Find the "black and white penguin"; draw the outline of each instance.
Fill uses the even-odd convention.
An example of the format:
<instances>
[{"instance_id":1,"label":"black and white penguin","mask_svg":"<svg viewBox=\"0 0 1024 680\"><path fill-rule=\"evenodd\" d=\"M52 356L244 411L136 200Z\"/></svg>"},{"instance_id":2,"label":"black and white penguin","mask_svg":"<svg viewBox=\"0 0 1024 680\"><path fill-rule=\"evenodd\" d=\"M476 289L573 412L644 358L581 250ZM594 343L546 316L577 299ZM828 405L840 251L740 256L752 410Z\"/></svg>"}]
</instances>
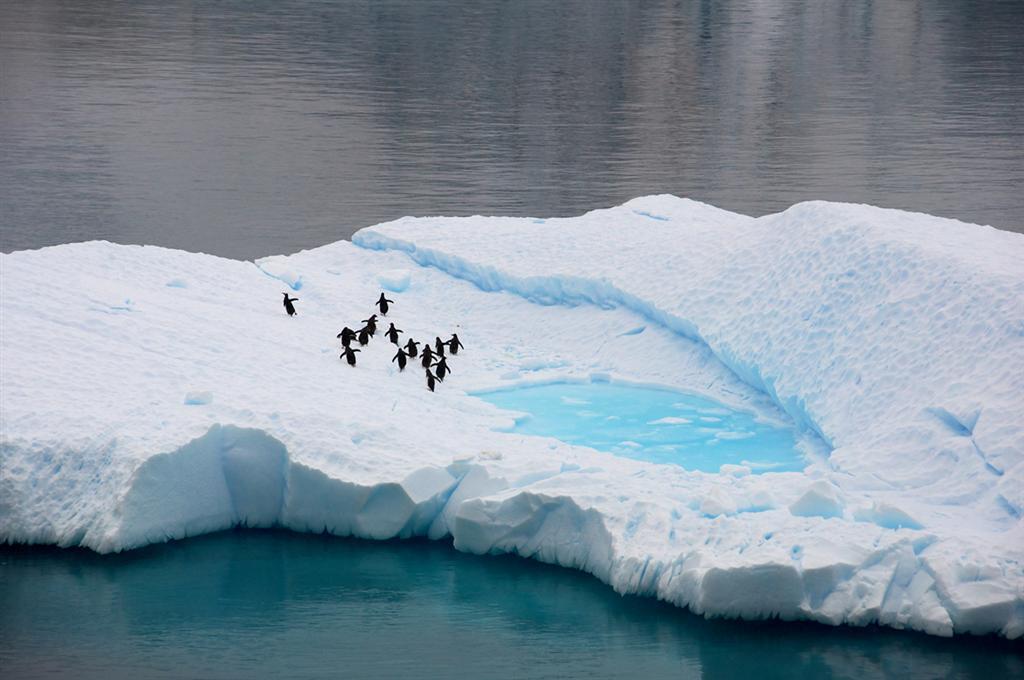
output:
<instances>
[{"instance_id":1,"label":"black and white penguin","mask_svg":"<svg viewBox=\"0 0 1024 680\"><path fill-rule=\"evenodd\" d=\"M341 339L342 344L345 348L349 346L352 340L356 338L357 334L355 331L346 326L336 337Z\"/></svg>"},{"instance_id":2,"label":"black and white penguin","mask_svg":"<svg viewBox=\"0 0 1024 680\"><path fill-rule=\"evenodd\" d=\"M459 348L465 349L464 348L458 337L456 333L453 333L447 344L450 352L453 355L457 355Z\"/></svg>"},{"instance_id":3,"label":"black and white penguin","mask_svg":"<svg viewBox=\"0 0 1024 680\"><path fill-rule=\"evenodd\" d=\"M355 353L361 351L361 350L347 346L345 346L342 354L338 357L346 359L350 366L356 366L356 360Z\"/></svg>"},{"instance_id":4,"label":"black and white penguin","mask_svg":"<svg viewBox=\"0 0 1024 680\"><path fill-rule=\"evenodd\" d=\"M290 298L286 291L283 295L283 304L286 311L289 316L293 316L297 313L292 303L295 301L298 301L298 298Z\"/></svg>"},{"instance_id":5,"label":"black and white penguin","mask_svg":"<svg viewBox=\"0 0 1024 680\"><path fill-rule=\"evenodd\" d=\"M401 348L399 348L396 355L392 359L393 362L397 361L400 371L403 371L406 366L407 360L407 355L405 351Z\"/></svg>"},{"instance_id":6,"label":"black and white penguin","mask_svg":"<svg viewBox=\"0 0 1024 680\"><path fill-rule=\"evenodd\" d=\"M434 355L429 345L425 344L423 349L421 353L421 365L428 370L433 362Z\"/></svg>"},{"instance_id":7,"label":"black and white penguin","mask_svg":"<svg viewBox=\"0 0 1024 680\"><path fill-rule=\"evenodd\" d=\"M439 381L443 381L447 374L451 373L451 369L448 367L445 356L441 356L439 360L434 364L436 376Z\"/></svg>"},{"instance_id":8,"label":"black and white penguin","mask_svg":"<svg viewBox=\"0 0 1024 680\"><path fill-rule=\"evenodd\" d=\"M367 319L362 321L365 325L365 327L371 337L375 334L376 330L377 315L372 315Z\"/></svg>"},{"instance_id":9,"label":"black and white penguin","mask_svg":"<svg viewBox=\"0 0 1024 680\"><path fill-rule=\"evenodd\" d=\"M407 353L410 358L415 358L418 353L417 347L419 343L418 343L411 338L409 338L405 348Z\"/></svg>"},{"instance_id":10,"label":"black and white penguin","mask_svg":"<svg viewBox=\"0 0 1024 680\"><path fill-rule=\"evenodd\" d=\"M393 344L398 345L398 335L404 331L395 327L392 322L389 327L385 333L386 336Z\"/></svg>"},{"instance_id":11,"label":"black and white penguin","mask_svg":"<svg viewBox=\"0 0 1024 680\"><path fill-rule=\"evenodd\" d=\"M446 344L441 340L439 336L436 336L435 341L435 353L440 356L444 356Z\"/></svg>"},{"instance_id":12,"label":"black and white penguin","mask_svg":"<svg viewBox=\"0 0 1024 680\"><path fill-rule=\"evenodd\" d=\"M379 308L382 315L386 315L389 309L388 303L394 303L394 301L386 298L384 293L382 292L376 304Z\"/></svg>"},{"instance_id":13,"label":"black and white penguin","mask_svg":"<svg viewBox=\"0 0 1024 680\"><path fill-rule=\"evenodd\" d=\"M372 334L370 333L368 328L364 326L358 333L358 340L360 344L365 346L368 342Z\"/></svg>"},{"instance_id":14,"label":"black and white penguin","mask_svg":"<svg viewBox=\"0 0 1024 680\"><path fill-rule=\"evenodd\" d=\"M435 392L435 376L431 373L429 369L427 369L426 372L427 387L431 392Z\"/></svg>"}]
</instances>

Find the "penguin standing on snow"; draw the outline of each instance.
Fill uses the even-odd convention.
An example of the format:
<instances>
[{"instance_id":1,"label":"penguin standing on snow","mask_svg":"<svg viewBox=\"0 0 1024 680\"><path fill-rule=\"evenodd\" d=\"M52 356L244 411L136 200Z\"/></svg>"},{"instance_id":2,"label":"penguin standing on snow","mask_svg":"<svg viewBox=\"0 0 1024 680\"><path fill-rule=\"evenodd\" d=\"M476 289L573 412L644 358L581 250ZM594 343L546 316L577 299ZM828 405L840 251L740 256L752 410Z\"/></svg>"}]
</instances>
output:
<instances>
[{"instance_id":1,"label":"penguin standing on snow","mask_svg":"<svg viewBox=\"0 0 1024 680\"><path fill-rule=\"evenodd\" d=\"M386 315L389 309L388 303L394 303L394 301L386 298L384 293L382 292L376 304L379 308L382 315Z\"/></svg>"},{"instance_id":2,"label":"penguin standing on snow","mask_svg":"<svg viewBox=\"0 0 1024 680\"><path fill-rule=\"evenodd\" d=\"M391 323L388 329L385 333L385 335L393 344L398 345L398 335L404 331L395 327L393 323Z\"/></svg>"},{"instance_id":3,"label":"penguin standing on snow","mask_svg":"<svg viewBox=\"0 0 1024 680\"><path fill-rule=\"evenodd\" d=\"M364 326L358 333L358 340L361 345L365 346L368 342L371 335L368 328Z\"/></svg>"},{"instance_id":4,"label":"penguin standing on snow","mask_svg":"<svg viewBox=\"0 0 1024 680\"><path fill-rule=\"evenodd\" d=\"M392 359L393 362L397 361L400 371L403 371L406 366L407 360L407 354L402 348L398 348L397 354Z\"/></svg>"},{"instance_id":5,"label":"penguin standing on snow","mask_svg":"<svg viewBox=\"0 0 1024 680\"><path fill-rule=\"evenodd\" d=\"M444 356L445 352L445 343L441 340L439 336L436 336L435 341L435 353L440 356Z\"/></svg>"},{"instance_id":6,"label":"penguin standing on snow","mask_svg":"<svg viewBox=\"0 0 1024 680\"><path fill-rule=\"evenodd\" d=\"M295 301L298 301L298 298L290 298L286 291L283 295L283 304L286 311L289 316L293 316L297 313L292 303Z\"/></svg>"},{"instance_id":7,"label":"penguin standing on snow","mask_svg":"<svg viewBox=\"0 0 1024 680\"><path fill-rule=\"evenodd\" d=\"M464 348L458 337L456 333L453 333L447 344L450 352L453 355L457 355L459 349Z\"/></svg>"},{"instance_id":8,"label":"penguin standing on snow","mask_svg":"<svg viewBox=\"0 0 1024 680\"><path fill-rule=\"evenodd\" d=\"M371 337L375 334L376 330L377 315L372 315L367 319L361 322L365 324L365 328Z\"/></svg>"},{"instance_id":9,"label":"penguin standing on snow","mask_svg":"<svg viewBox=\"0 0 1024 680\"><path fill-rule=\"evenodd\" d=\"M424 368L429 370L430 367L433 362L434 355L429 344L425 344L421 354L421 364Z\"/></svg>"},{"instance_id":10,"label":"penguin standing on snow","mask_svg":"<svg viewBox=\"0 0 1024 680\"><path fill-rule=\"evenodd\" d=\"M410 358L415 358L418 353L417 345L419 344L410 337L405 347L406 352Z\"/></svg>"},{"instance_id":11,"label":"penguin standing on snow","mask_svg":"<svg viewBox=\"0 0 1024 680\"><path fill-rule=\"evenodd\" d=\"M350 366L356 366L356 360L355 353L361 351L361 350L347 346L345 346L342 354L338 358L345 358Z\"/></svg>"},{"instance_id":12,"label":"penguin standing on snow","mask_svg":"<svg viewBox=\"0 0 1024 680\"><path fill-rule=\"evenodd\" d=\"M426 371L427 388L432 392L436 391L435 390L435 376L430 372L429 367Z\"/></svg>"},{"instance_id":13,"label":"penguin standing on snow","mask_svg":"<svg viewBox=\"0 0 1024 680\"><path fill-rule=\"evenodd\" d=\"M348 347L353 339L357 338L357 333L353 330L346 326L336 337L341 339L342 344L344 347Z\"/></svg>"},{"instance_id":14,"label":"penguin standing on snow","mask_svg":"<svg viewBox=\"0 0 1024 680\"><path fill-rule=\"evenodd\" d=\"M439 360L434 364L436 376L439 381L443 381L446 375L451 373L451 369L447 365L445 356L441 356Z\"/></svg>"}]
</instances>

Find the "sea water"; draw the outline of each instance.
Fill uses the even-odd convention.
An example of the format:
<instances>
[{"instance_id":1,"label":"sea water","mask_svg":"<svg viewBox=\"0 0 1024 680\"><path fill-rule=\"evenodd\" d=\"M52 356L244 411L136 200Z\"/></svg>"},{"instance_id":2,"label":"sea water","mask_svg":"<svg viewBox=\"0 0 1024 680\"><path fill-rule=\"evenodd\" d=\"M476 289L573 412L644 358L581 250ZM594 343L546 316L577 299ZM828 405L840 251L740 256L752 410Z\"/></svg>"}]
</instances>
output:
<instances>
[{"instance_id":1,"label":"sea water","mask_svg":"<svg viewBox=\"0 0 1024 680\"><path fill-rule=\"evenodd\" d=\"M106 556L76 549L0 547L0 675L6 680L43 676L108 679L169 677L238 678L587 678L856 678L1023 677L1024 662L1019 645L993 638L946 639L884 629L835 628L805 623L710 621L650 598L622 597L587 574L509 556L483 557L460 554L441 541L374 542L286 532L248 530L227 532Z\"/></svg>"},{"instance_id":2,"label":"sea water","mask_svg":"<svg viewBox=\"0 0 1024 680\"><path fill-rule=\"evenodd\" d=\"M725 464L748 466L753 472L802 470L807 462L796 446L796 431L781 422L770 422L703 397L670 390L610 383L558 383L477 393L479 397L502 408L519 413L512 431L526 435L541 435L643 461L680 465L686 469L716 472Z\"/></svg>"},{"instance_id":3,"label":"sea water","mask_svg":"<svg viewBox=\"0 0 1024 680\"><path fill-rule=\"evenodd\" d=\"M89 0L7 0L0 5L0 251L95 239L159 245L243 259L297 251L348 237L355 229L407 215L569 216L650 194L671 193L752 215L776 212L802 200L825 199L913 210L1024 231L1024 66L1024 2L1009 1L793 2L680 0L479 2L475 0Z\"/></svg>"}]
</instances>

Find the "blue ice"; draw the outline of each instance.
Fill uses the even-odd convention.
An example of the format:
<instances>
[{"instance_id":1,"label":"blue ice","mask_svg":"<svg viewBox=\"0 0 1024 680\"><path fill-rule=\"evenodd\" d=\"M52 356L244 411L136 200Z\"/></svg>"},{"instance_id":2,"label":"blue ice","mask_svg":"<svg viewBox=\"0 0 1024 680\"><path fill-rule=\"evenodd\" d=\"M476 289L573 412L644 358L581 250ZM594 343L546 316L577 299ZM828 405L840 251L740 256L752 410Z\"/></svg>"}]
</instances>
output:
<instances>
[{"instance_id":1,"label":"blue ice","mask_svg":"<svg viewBox=\"0 0 1024 680\"><path fill-rule=\"evenodd\" d=\"M475 395L501 408L530 414L517 420L512 432L533 435L550 436L572 444L586 446L636 460L679 465L687 469L717 472L723 464L747 465L753 472L802 470L807 462L797 449L794 429L757 421L752 414L735 410L709 399L669 390L604 383L554 383L479 393Z\"/></svg>"}]
</instances>

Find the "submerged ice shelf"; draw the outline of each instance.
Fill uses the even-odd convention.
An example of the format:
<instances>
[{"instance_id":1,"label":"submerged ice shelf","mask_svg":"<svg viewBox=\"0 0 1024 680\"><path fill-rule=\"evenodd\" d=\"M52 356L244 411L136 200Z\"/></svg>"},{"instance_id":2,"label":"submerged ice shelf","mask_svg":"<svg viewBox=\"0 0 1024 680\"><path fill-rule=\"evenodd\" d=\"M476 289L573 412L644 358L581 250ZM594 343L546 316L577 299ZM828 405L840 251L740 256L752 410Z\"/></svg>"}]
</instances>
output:
<instances>
[{"instance_id":1,"label":"submerged ice shelf","mask_svg":"<svg viewBox=\"0 0 1024 680\"><path fill-rule=\"evenodd\" d=\"M460 551L514 553L587 571L621 592L651 595L710 616L773 617L859 625L874 623L941 634L994 632L1014 639L1024 634L1024 430L1018 406L1024 402L1024 237L974 225L863 206L810 203L758 220L663 195L570 219L410 218L364 230L349 242L250 263L163 249L93 242L2 255L0 540L120 550L234 526L271 526L365 537L451 536ZM807 468L754 474L751 466L728 465L705 471L635 460L547 437L515 433L515 417L471 394L548 382L588 382L597 379L697 394L790 432ZM339 361L335 335L347 321L364 318L383 287L396 302L388 318L418 340L458 331L467 349L450 361L453 372L433 395L426 391L421 369L397 370L387 341L371 341L354 369ZM298 317L287 318L279 306L281 292L301 288Z\"/></svg>"},{"instance_id":2,"label":"submerged ice shelf","mask_svg":"<svg viewBox=\"0 0 1024 680\"><path fill-rule=\"evenodd\" d=\"M552 436L569 443L590 447L640 461L678 465L686 469L713 472L741 468L755 472L801 471L806 465L803 455L796 449L795 433L778 423L769 423L705 398L670 390L619 384L555 382L479 393L474 395L503 408L524 413L509 431L521 434Z\"/></svg>"}]
</instances>

